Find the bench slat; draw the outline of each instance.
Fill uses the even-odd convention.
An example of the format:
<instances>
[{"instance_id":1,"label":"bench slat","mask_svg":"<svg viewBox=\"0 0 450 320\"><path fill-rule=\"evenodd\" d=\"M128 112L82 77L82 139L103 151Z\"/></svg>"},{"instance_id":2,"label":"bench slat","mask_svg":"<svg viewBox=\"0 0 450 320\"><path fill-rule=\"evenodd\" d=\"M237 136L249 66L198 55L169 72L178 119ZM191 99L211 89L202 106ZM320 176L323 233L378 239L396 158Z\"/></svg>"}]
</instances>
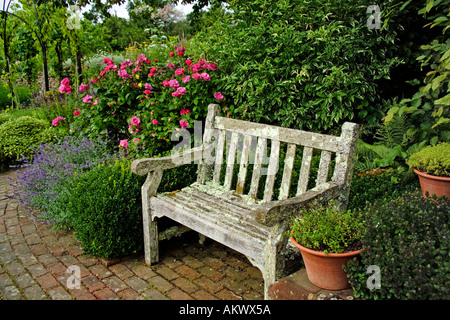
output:
<instances>
[{"instance_id":1,"label":"bench slat","mask_svg":"<svg viewBox=\"0 0 450 320\"><path fill-rule=\"evenodd\" d=\"M224 130L219 130L219 133L217 145L215 153L215 163L213 179L214 182L219 183L222 164L223 162L224 148L226 135L226 131Z\"/></svg>"},{"instance_id":2,"label":"bench slat","mask_svg":"<svg viewBox=\"0 0 450 320\"><path fill-rule=\"evenodd\" d=\"M243 194L245 181L247 175L247 171L249 158L250 147L251 149L252 136L246 135L244 138L243 147L241 155L240 166L236 188L236 193L241 194Z\"/></svg>"},{"instance_id":3,"label":"bench slat","mask_svg":"<svg viewBox=\"0 0 450 320\"><path fill-rule=\"evenodd\" d=\"M279 163L279 158L280 142L276 140L272 140L271 145L271 150L269 163L266 182L264 192L264 196L263 200L266 201L270 201L272 200L274 185L275 180L278 169Z\"/></svg>"},{"instance_id":4,"label":"bench slat","mask_svg":"<svg viewBox=\"0 0 450 320\"><path fill-rule=\"evenodd\" d=\"M282 180L278 199L281 200L288 198L290 187L292 174L296 152L296 145L294 144L288 144L286 154L284 167Z\"/></svg>"},{"instance_id":5,"label":"bench slat","mask_svg":"<svg viewBox=\"0 0 450 320\"><path fill-rule=\"evenodd\" d=\"M222 130L226 130L234 132L238 132L245 135L249 135L261 137L304 146L334 152L336 152L338 148L338 138L334 136L300 130L274 126L223 117L216 117L215 122L215 127Z\"/></svg>"},{"instance_id":6,"label":"bench slat","mask_svg":"<svg viewBox=\"0 0 450 320\"><path fill-rule=\"evenodd\" d=\"M321 184L327 182L328 172L329 174L329 169L331 161L331 152L327 151L322 151L319 166L318 173L316 181L316 186Z\"/></svg>"},{"instance_id":7,"label":"bench slat","mask_svg":"<svg viewBox=\"0 0 450 320\"><path fill-rule=\"evenodd\" d=\"M305 192L306 192L308 186L310 170L312 159L313 152L313 148L308 147L304 147L301 167L298 184L296 196L300 195Z\"/></svg>"},{"instance_id":8,"label":"bench slat","mask_svg":"<svg viewBox=\"0 0 450 320\"><path fill-rule=\"evenodd\" d=\"M175 197L171 198L179 202L186 202L193 208L197 208L203 210L205 215L206 215L213 221L223 223L227 225L231 228L237 228L243 232L247 232L251 233L253 237L262 238L266 236L269 228L255 222L255 216L251 213L249 209L243 210L238 207L231 205L227 202L222 201L216 197L191 189L187 192L178 192ZM237 227L233 225L237 223Z\"/></svg>"},{"instance_id":9,"label":"bench slat","mask_svg":"<svg viewBox=\"0 0 450 320\"><path fill-rule=\"evenodd\" d=\"M253 170L250 189L249 194L252 198L256 199L258 190L263 158L266 153L267 143L267 139L259 136L258 141L257 147L256 149L255 162Z\"/></svg>"},{"instance_id":10,"label":"bench slat","mask_svg":"<svg viewBox=\"0 0 450 320\"><path fill-rule=\"evenodd\" d=\"M232 132L232 134L229 148L227 148L227 162L224 186L227 190L230 190L232 181L233 174L236 155L236 152L239 135L237 132Z\"/></svg>"}]
</instances>

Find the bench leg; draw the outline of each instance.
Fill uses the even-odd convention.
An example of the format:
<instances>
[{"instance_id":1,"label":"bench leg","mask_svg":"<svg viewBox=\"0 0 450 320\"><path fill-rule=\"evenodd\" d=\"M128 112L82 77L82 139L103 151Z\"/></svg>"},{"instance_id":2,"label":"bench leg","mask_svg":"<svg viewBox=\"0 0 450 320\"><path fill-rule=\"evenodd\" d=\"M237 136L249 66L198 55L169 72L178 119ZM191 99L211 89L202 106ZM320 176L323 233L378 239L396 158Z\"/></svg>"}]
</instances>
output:
<instances>
[{"instance_id":1,"label":"bench leg","mask_svg":"<svg viewBox=\"0 0 450 320\"><path fill-rule=\"evenodd\" d=\"M285 271L285 258L284 253L286 249L287 243L287 238L285 235L288 225L286 222L282 222L273 227L273 231L266 243L264 250L264 263L261 269L264 280L264 299L267 300L269 299L268 294L270 286L276 282Z\"/></svg>"},{"instance_id":2,"label":"bench leg","mask_svg":"<svg viewBox=\"0 0 450 320\"><path fill-rule=\"evenodd\" d=\"M144 240L145 262L149 265L159 262L159 253L158 244L159 238L158 231L157 218L152 216L150 201L151 197L155 195L158 187L160 183L162 176L162 170L150 171L145 182L141 189L142 195L142 203L143 225Z\"/></svg>"},{"instance_id":3,"label":"bench leg","mask_svg":"<svg viewBox=\"0 0 450 320\"><path fill-rule=\"evenodd\" d=\"M159 257L158 230L157 221L156 217L152 222L150 217L144 214L144 242L145 262L149 265L151 265L159 262ZM145 217L147 216L147 220Z\"/></svg>"},{"instance_id":4,"label":"bench leg","mask_svg":"<svg viewBox=\"0 0 450 320\"><path fill-rule=\"evenodd\" d=\"M276 268L277 266L276 247L273 246L268 244L265 249L265 259L264 266L261 271L262 271L262 275L264 280L264 299L268 301L268 290L271 285L276 282Z\"/></svg>"}]
</instances>

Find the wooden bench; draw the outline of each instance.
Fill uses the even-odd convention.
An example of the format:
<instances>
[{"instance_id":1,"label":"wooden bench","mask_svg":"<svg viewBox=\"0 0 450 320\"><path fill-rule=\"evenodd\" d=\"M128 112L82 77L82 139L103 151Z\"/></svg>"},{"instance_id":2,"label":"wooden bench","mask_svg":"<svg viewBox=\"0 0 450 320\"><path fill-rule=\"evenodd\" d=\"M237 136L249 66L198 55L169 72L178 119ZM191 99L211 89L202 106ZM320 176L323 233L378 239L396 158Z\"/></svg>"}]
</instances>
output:
<instances>
[{"instance_id":1,"label":"wooden bench","mask_svg":"<svg viewBox=\"0 0 450 320\"><path fill-rule=\"evenodd\" d=\"M346 122L342 127L342 132L339 137L243 121L219 116L220 109L219 105L211 104L208 108L202 145L167 157L139 159L132 162L131 172L140 175L148 175L142 189L142 202L145 249L145 262L150 265L159 262L157 218L165 216L184 226L235 250L244 255L257 267L261 270L264 280L266 299L268 287L282 276L288 239L286 235L291 217L303 207L316 199L324 204L334 198L341 209L346 209L348 199L359 128L357 124ZM166 193L156 193L164 171L195 161L198 163L197 182L176 192ZM307 190L314 149L320 149L320 161L314 188ZM300 153L303 146L299 176L296 192L290 190L296 152ZM283 167L281 183L277 199L273 199L275 177L280 167ZM287 146L283 165L279 163L281 143ZM334 170L331 180L327 181L331 174L330 169L334 153ZM264 187L262 199L257 199L260 184ZM265 168L263 159L269 150L268 167ZM265 184L260 183L261 177L266 174ZM247 176L247 170L252 167L252 173ZM270 148L266 147L270 141Z\"/></svg>"}]
</instances>

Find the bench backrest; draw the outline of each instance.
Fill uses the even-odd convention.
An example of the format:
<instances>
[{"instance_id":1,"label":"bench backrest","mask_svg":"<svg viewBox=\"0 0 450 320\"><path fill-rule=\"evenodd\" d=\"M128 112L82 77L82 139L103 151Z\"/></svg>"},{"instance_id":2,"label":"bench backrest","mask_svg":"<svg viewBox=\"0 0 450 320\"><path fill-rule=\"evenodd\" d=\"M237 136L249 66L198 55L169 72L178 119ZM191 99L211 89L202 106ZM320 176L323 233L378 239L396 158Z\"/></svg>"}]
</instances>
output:
<instances>
[{"instance_id":1,"label":"bench backrest","mask_svg":"<svg viewBox=\"0 0 450 320\"><path fill-rule=\"evenodd\" d=\"M268 125L233 119L219 116L220 109L219 105L211 104L208 108L208 112L203 140L206 145L213 146L210 158L201 163L199 169L199 182L203 183L211 179L218 184L222 182L225 189L230 190L234 181L236 194L243 194L246 186L250 197L256 199L262 175L266 175L262 200L267 201L273 200L275 181L277 172L282 169L282 174L278 200L286 199L291 195L300 195L308 190L313 153L315 149L320 150L320 159L315 186L322 184L329 180L332 158L334 162L334 171L330 181L343 185L350 184L359 130L359 125L348 122L343 125L342 133L340 137ZM297 155L301 155L301 166L297 181L292 181L294 166ZM284 164L280 164L280 156L281 148L285 148ZM298 185L294 194L291 189L294 184ZM250 178L249 168L253 169ZM235 165L239 168L236 174Z\"/></svg>"}]
</instances>

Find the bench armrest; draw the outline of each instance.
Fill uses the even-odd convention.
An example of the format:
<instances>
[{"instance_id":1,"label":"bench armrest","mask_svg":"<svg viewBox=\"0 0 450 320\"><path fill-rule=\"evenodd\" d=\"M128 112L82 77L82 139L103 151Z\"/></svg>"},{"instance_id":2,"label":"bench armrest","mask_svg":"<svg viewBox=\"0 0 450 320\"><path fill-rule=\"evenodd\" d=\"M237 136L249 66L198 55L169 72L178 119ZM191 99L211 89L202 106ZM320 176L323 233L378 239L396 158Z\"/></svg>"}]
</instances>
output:
<instances>
[{"instance_id":1,"label":"bench armrest","mask_svg":"<svg viewBox=\"0 0 450 320\"><path fill-rule=\"evenodd\" d=\"M158 170L162 170L171 169L182 165L191 163L197 160L203 160L205 147L201 146L196 148L188 149L178 153L173 154L169 156L157 158L145 158L134 160L131 165L131 171L136 174L140 175L144 175L152 171Z\"/></svg>"},{"instance_id":2,"label":"bench armrest","mask_svg":"<svg viewBox=\"0 0 450 320\"><path fill-rule=\"evenodd\" d=\"M283 200L270 202L259 205L255 208L256 214L255 218L257 222L268 226L272 226L281 221L288 219L297 213L302 209L309 206L314 200L318 200L321 203L325 203L334 198L338 198L341 189L339 185L335 183L324 183L298 196Z\"/></svg>"}]
</instances>

